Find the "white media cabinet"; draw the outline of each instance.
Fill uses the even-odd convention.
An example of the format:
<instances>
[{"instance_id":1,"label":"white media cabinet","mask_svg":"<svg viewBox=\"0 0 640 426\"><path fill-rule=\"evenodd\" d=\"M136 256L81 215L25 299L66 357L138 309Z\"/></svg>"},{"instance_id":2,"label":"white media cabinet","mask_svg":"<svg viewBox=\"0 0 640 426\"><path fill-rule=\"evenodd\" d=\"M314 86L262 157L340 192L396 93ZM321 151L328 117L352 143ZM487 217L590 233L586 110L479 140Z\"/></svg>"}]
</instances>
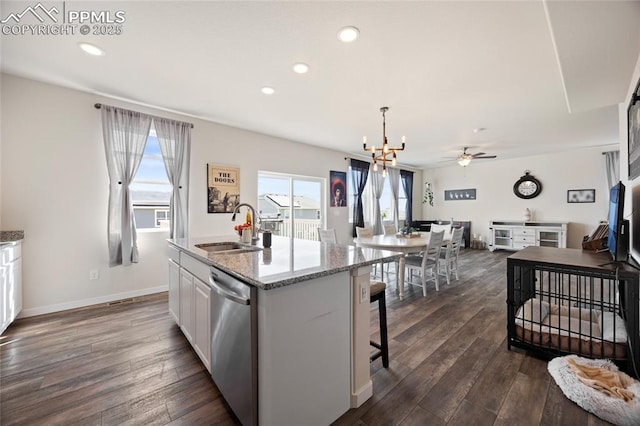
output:
<instances>
[{"instance_id":1,"label":"white media cabinet","mask_svg":"<svg viewBox=\"0 0 640 426\"><path fill-rule=\"evenodd\" d=\"M497 249L512 250L516 251L528 246L538 246L562 248L566 248L567 230L568 222L534 221L521 221L495 220L490 222L490 239L489 250L493 251Z\"/></svg>"}]
</instances>

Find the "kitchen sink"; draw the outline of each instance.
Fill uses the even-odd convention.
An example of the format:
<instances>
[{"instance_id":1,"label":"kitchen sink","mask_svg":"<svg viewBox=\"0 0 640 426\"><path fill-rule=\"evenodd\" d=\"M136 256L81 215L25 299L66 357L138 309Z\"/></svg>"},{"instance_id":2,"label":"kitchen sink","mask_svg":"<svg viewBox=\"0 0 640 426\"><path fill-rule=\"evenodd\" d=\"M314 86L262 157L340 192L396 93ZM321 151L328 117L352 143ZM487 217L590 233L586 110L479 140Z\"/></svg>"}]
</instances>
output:
<instances>
[{"instance_id":1,"label":"kitchen sink","mask_svg":"<svg viewBox=\"0 0 640 426\"><path fill-rule=\"evenodd\" d=\"M226 254L237 254L258 251L262 249L262 248L239 243L237 242L214 242L216 243L195 244L196 247L211 253Z\"/></svg>"}]
</instances>

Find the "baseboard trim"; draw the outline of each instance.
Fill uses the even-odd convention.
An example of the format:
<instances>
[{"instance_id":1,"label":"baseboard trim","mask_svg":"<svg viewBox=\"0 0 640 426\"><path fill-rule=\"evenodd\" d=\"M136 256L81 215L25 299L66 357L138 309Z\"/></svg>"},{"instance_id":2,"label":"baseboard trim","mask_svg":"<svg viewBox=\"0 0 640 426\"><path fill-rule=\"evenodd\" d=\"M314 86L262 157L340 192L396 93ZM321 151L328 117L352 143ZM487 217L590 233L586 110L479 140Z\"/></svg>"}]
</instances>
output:
<instances>
[{"instance_id":1,"label":"baseboard trim","mask_svg":"<svg viewBox=\"0 0 640 426\"><path fill-rule=\"evenodd\" d=\"M27 309L22 310L17 318L24 318L79 308L111 302L134 297L138 297L168 291L168 285L163 286L153 287L127 292L114 294L93 298L80 300L59 304Z\"/></svg>"}]
</instances>

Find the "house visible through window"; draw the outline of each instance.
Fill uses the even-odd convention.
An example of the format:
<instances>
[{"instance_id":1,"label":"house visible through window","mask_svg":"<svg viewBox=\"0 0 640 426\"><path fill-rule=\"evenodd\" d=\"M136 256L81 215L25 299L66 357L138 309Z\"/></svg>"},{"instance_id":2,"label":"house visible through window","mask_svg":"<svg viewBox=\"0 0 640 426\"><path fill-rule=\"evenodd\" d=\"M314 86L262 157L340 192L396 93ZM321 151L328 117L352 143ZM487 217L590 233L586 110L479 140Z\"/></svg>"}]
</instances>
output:
<instances>
[{"instance_id":1,"label":"house visible through window","mask_svg":"<svg viewBox=\"0 0 640 426\"><path fill-rule=\"evenodd\" d=\"M130 190L137 229L155 229L160 228L169 229L170 215L169 217L170 197L172 188L167 176L155 130L152 128L146 144L144 153L138 170L130 186Z\"/></svg>"}]
</instances>

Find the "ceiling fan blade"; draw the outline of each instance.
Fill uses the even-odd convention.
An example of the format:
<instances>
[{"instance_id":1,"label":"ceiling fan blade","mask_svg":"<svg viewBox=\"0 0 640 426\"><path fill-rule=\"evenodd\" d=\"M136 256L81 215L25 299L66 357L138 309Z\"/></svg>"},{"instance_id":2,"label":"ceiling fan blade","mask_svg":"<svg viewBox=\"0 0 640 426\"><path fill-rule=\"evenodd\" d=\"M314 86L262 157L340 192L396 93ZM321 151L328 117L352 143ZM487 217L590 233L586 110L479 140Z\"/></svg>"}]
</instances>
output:
<instances>
[{"instance_id":1,"label":"ceiling fan blade","mask_svg":"<svg viewBox=\"0 0 640 426\"><path fill-rule=\"evenodd\" d=\"M481 157L474 156L474 159L493 159L498 157L495 155L491 155L493 156L479 156Z\"/></svg>"},{"instance_id":2,"label":"ceiling fan blade","mask_svg":"<svg viewBox=\"0 0 640 426\"><path fill-rule=\"evenodd\" d=\"M483 152L479 152L475 154L471 154L473 158L475 158L485 155L485 153Z\"/></svg>"}]
</instances>

